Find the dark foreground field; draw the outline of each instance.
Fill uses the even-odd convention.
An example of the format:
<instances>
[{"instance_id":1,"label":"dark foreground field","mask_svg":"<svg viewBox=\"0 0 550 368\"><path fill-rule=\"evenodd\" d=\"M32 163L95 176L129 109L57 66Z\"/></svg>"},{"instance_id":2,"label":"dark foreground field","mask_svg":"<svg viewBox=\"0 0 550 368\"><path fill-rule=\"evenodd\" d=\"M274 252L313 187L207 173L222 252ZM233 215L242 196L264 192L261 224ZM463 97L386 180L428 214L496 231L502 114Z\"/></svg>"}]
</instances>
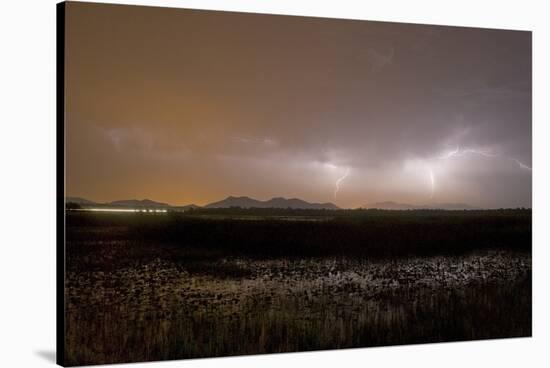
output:
<instances>
[{"instance_id":1,"label":"dark foreground field","mask_svg":"<svg viewBox=\"0 0 550 368\"><path fill-rule=\"evenodd\" d=\"M232 210L199 210L189 214L95 214L69 212L67 216L67 272L66 276L67 318L66 363L74 365L263 353L525 336L531 336L531 210L473 211L338 211Z\"/></svg>"}]
</instances>

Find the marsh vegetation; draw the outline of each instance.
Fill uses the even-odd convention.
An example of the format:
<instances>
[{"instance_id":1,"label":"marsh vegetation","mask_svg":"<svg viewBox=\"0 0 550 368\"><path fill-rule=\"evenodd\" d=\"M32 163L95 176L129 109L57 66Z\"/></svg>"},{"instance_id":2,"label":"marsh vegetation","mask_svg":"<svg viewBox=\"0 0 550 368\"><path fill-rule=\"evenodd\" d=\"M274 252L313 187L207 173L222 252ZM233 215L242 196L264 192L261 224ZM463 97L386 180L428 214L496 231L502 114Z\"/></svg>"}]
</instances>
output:
<instances>
[{"instance_id":1,"label":"marsh vegetation","mask_svg":"<svg viewBox=\"0 0 550 368\"><path fill-rule=\"evenodd\" d=\"M199 210L184 214L105 214L69 213L67 219L66 317L67 321L66 362L71 365L204 357L402 344L527 336L531 336L531 210L475 211L341 211L251 210L229 209L225 210Z\"/></svg>"}]
</instances>

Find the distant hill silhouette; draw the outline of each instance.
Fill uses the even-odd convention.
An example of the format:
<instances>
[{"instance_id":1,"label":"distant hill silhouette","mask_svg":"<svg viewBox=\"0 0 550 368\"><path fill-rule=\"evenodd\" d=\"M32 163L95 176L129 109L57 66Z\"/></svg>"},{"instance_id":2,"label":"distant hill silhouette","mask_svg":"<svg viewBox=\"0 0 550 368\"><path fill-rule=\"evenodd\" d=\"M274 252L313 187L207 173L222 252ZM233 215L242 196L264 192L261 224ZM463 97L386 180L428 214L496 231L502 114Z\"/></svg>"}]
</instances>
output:
<instances>
[{"instance_id":1,"label":"distant hill silhouette","mask_svg":"<svg viewBox=\"0 0 550 368\"><path fill-rule=\"evenodd\" d=\"M205 205L203 208L229 208L233 207L248 208L260 208L323 209L336 210L341 208L330 202L322 203L312 203L296 198L289 199L281 197L275 197L265 201L259 200L245 196L236 197L230 196L222 200ZM162 202L158 202L148 199L139 200L135 199L118 200L110 202L104 203L95 202L81 197L66 197L66 203L73 203L83 207L122 208L130 208L171 209L177 211L184 211L195 208L202 208L194 204L175 206ZM368 209L403 210L435 209L452 210L473 210L478 208L462 203L439 203L424 205L415 205L390 201L378 202L363 205L361 208Z\"/></svg>"},{"instance_id":2,"label":"distant hill silhouette","mask_svg":"<svg viewBox=\"0 0 550 368\"><path fill-rule=\"evenodd\" d=\"M332 203L311 203L296 198L288 199L281 197L276 197L266 201L262 201L243 196L239 197L230 196L222 200L208 204L203 208L229 208L233 207L250 208L276 208L309 209L329 209L334 210L340 208ZM66 202L77 204L84 207L135 208L168 209L183 211L195 208L202 208L194 204L179 206L173 206L169 204L161 202L157 202L149 199L140 200L136 199L118 200L105 203L96 202L78 197L66 197Z\"/></svg>"},{"instance_id":3,"label":"distant hill silhouette","mask_svg":"<svg viewBox=\"0 0 550 368\"><path fill-rule=\"evenodd\" d=\"M288 199L281 197L276 197L266 201L262 201L244 196L239 197L229 196L223 200L211 203L203 207L206 208L228 208L232 207L251 208L281 208L304 209L329 209L334 210L340 208L332 203L310 203L296 198Z\"/></svg>"},{"instance_id":4,"label":"distant hill silhouette","mask_svg":"<svg viewBox=\"0 0 550 368\"><path fill-rule=\"evenodd\" d=\"M189 204L191 205L175 206L171 206L171 208L177 211L186 211L190 209L194 209L201 208L200 206L193 204Z\"/></svg>"},{"instance_id":5,"label":"distant hill silhouette","mask_svg":"<svg viewBox=\"0 0 550 368\"><path fill-rule=\"evenodd\" d=\"M457 210L473 210L478 208L462 203L438 203L426 205L414 205L402 203L398 203L391 201L385 201L383 202L379 202L368 204L361 206L361 208L370 209L400 210L407 210L430 209Z\"/></svg>"},{"instance_id":6,"label":"distant hill silhouette","mask_svg":"<svg viewBox=\"0 0 550 368\"><path fill-rule=\"evenodd\" d=\"M135 199L119 200L103 203L92 201L84 198L78 197L66 197L66 203L70 203L77 204L83 207L98 207L103 208L108 207L113 208L143 208L160 209L175 208L179 208L190 207L188 206L184 206L174 207L166 203L158 202L148 199L139 200Z\"/></svg>"},{"instance_id":7,"label":"distant hill silhouette","mask_svg":"<svg viewBox=\"0 0 550 368\"><path fill-rule=\"evenodd\" d=\"M73 203L81 205L96 205L99 203L90 200L78 197L66 197L66 200L65 198L66 203Z\"/></svg>"}]
</instances>

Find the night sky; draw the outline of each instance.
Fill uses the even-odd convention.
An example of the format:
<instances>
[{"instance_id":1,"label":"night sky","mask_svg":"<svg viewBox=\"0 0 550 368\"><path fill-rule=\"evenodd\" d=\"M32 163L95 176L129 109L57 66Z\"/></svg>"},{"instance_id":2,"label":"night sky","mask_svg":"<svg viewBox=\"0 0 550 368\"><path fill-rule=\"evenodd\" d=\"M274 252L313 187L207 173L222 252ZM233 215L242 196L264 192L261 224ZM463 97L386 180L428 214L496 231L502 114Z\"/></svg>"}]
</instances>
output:
<instances>
[{"instance_id":1,"label":"night sky","mask_svg":"<svg viewBox=\"0 0 550 368\"><path fill-rule=\"evenodd\" d=\"M201 205L228 197L245 195L263 200L280 196L316 202L332 202L344 208L384 201L423 204L458 202L480 207L532 207L531 32L433 26L146 7L67 3L66 78L66 194L98 201L147 198L177 205L194 203Z\"/></svg>"}]
</instances>

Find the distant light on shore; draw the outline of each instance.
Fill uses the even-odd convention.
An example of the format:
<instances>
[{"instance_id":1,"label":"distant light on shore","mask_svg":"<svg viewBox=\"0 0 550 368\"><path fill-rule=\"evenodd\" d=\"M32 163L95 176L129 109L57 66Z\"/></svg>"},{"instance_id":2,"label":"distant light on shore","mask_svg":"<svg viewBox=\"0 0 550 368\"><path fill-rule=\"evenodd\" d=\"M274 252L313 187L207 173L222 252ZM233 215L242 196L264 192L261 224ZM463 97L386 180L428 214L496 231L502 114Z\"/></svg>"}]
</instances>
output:
<instances>
[{"instance_id":1,"label":"distant light on shore","mask_svg":"<svg viewBox=\"0 0 550 368\"><path fill-rule=\"evenodd\" d=\"M168 211L165 209L139 209L117 208L83 208L81 209L72 209L70 210L76 211L80 211L101 212L109 212L140 213L165 213Z\"/></svg>"}]
</instances>

